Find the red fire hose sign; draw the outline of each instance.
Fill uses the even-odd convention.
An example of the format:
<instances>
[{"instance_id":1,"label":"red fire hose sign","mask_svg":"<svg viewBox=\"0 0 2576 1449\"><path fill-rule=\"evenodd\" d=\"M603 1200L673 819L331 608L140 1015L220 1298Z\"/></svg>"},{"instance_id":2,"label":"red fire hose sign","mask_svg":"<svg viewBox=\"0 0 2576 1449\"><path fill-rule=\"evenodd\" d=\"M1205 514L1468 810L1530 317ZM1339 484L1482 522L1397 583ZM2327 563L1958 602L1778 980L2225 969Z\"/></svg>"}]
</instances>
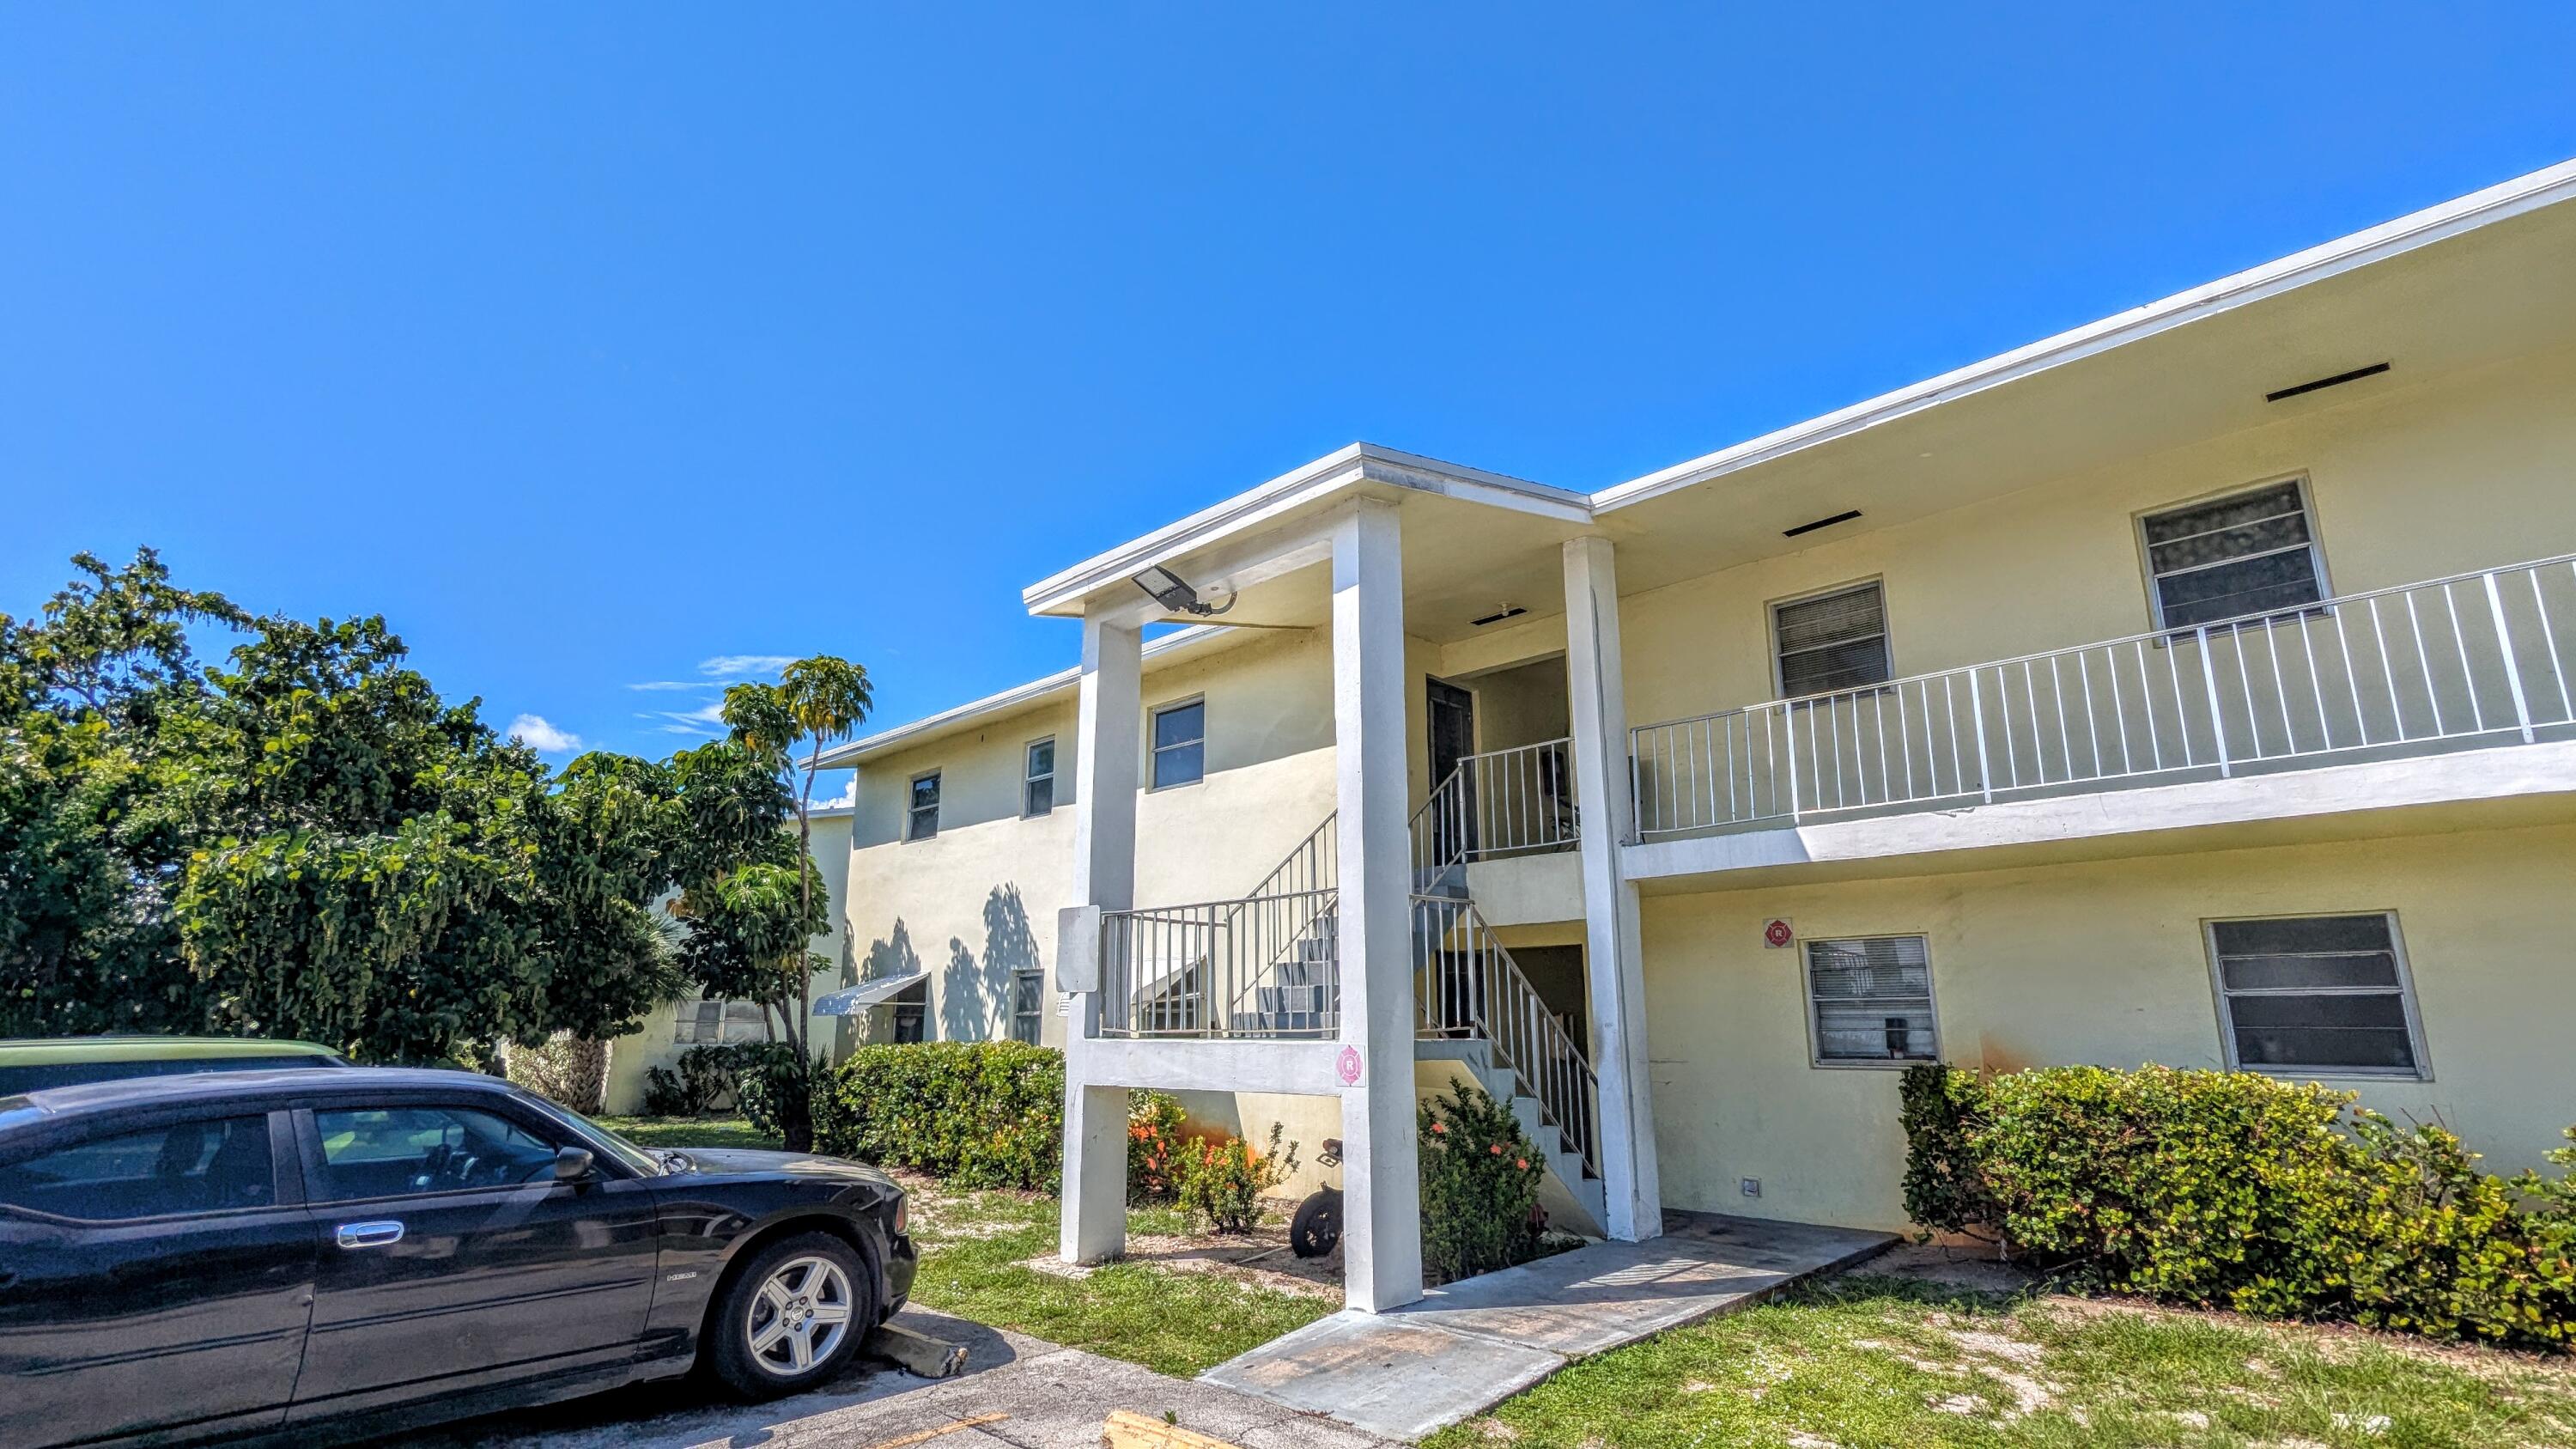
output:
<instances>
[{"instance_id":1,"label":"red fire hose sign","mask_svg":"<svg viewBox=\"0 0 2576 1449\"><path fill-rule=\"evenodd\" d=\"M1359 1082L1363 1071L1362 1057L1356 1048L1345 1045L1339 1054L1336 1065L1337 1073L1343 1085L1354 1086Z\"/></svg>"},{"instance_id":2,"label":"red fire hose sign","mask_svg":"<svg viewBox=\"0 0 2576 1449\"><path fill-rule=\"evenodd\" d=\"M1762 934L1765 947L1771 949L1785 949L1793 943L1795 936L1793 922L1787 918L1770 918L1764 925Z\"/></svg>"}]
</instances>

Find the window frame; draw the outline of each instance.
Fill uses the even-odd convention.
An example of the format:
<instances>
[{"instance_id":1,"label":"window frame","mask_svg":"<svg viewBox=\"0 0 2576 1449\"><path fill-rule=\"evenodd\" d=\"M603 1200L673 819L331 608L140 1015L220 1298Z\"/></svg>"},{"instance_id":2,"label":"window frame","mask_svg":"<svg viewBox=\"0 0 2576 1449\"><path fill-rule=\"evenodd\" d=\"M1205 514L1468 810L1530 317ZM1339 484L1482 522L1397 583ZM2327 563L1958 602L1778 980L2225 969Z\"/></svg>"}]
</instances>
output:
<instances>
[{"instance_id":1,"label":"window frame","mask_svg":"<svg viewBox=\"0 0 2576 1449\"><path fill-rule=\"evenodd\" d=\"M215 1122L252 1118L263 1119L268 1140L271 1201L261 1204L116 1218L72 1217L14 1203L0 1203L0 1214L35 1221L97 1229L121 1229L162 1224L204 1222L284 1210L300 1211L307 1205L306 1180L289 1109L256 1101L199 1103L138 1112L126 1111L52 1124L0 1149L0 1166L11 1166L94 1142L195 1122Z\"/></svg>"},{"instance_id":2,"label":"window frame","mask_svg":"<svg viewBox=\"0 0 2576 1449\"><path fill-rule=\"evenodd\" d=\"M2306 545L2318 593L2316 601L2265 613L2230 616L2238 626L2252 620L2276 620L2285 615L2304 618L2328 613L2335 594L2325 548L2324 529L2316 504L2311 475L2303 469L2230 486L2138 510L2132 514L2132 538L2137 554L2150 628L2159 635L2176 636L2228 625L2230 618L2184 624L2167 623L2159 580L2165 577L2223 566L2211 563L2165 575L2156 572L2147 529L2149 520L2180 511L2204 507L2287 484L2294 486L2309 535Z\"/></svg>"},{"instance_id":3,"label":"window frame","mask_svg":"<svg viewBox=\"0 0 2576 1449\"><path fill-rule=\"evenodd\" d=\"M2340 1079L2433 1082L2434 1074L2424 1033L2399 911L2392 907L2259 913L2206 917L2201 922L2202 944L2212 986L2221 1058L2227 1069L2298 1080ZM2230 1000L2233 995L2388 995L2387 989L2344 990L2322 989L2231 992L2225 982L2216 935L2218 925L2259 921L2345 919L2373 916L2384 918L2397 980L2397 990L2415 1065L2412 1069L2379 1067L2245 1064L2240 1060Z\"/></svg>"},{"instance_id":4,"label":"window frame","mask_svg":"<svg viewBox=\"0 0 2576 1449\"><path fill-rule=\"evenodd\" d=\"M1052 814L1057 805L1055 785L1058 776L1057 765L1057 735L1050 734L1023 741L1023 772L1021 780L1021 819L1043 818ZM1050 748L1048 773L1042 776L1031 773L1030 756L1041 744ZM1046 810L1031 810L1030 805L1030 789L1042 779L1046 782L1048 789L1048 804Z\"/></svg>"},{"instance_id":5,"label":"window frame","mask_svg":"<svg viewBox=\"0 0 2576 1449\"><path fill-rule=\"evenodd\" d=\"M1811 1069L1894 1070L1945 1062L1945 1040L1940 1020L1935 969L1929 931L1881 931L1813 936L1800 935L1792 941L1798 960L1802 1011L1809 1040ZM1813 986L1811 945L1885 939L1908 939L1922 941L1926 975L1926 1010L1931 1020L1932 1053L1924 1057L1824 1057L1821 1048L1821 1026Z\"/></svg>"},{"instance_id":6,"label":"window frame","mask_svg":"<svg viewBox=\"0 0 2576 1449\"><path fill-rule=\"evenodd\" d=\"M1151 707L1147 710L1144 737L1146 751L1145 770L1147 793L1186 788L1204 783L1207 776L1207 760L1208 726L1205 695L1201 693L1171 700ZM1163 746L1156 743L1156 724L1163 715L1193 707L1200 709L1200 732L1194 740ZM1191 779L1164 784L1157 780L1159 757L1168 750L1176 750L1194 743L1200 750L1198 774Z\"/></svg>"},{"instance_id":7,"label":"window frame","mask_svg":"<svg viewBox=\"0 0 2576 1449\"><path fill-rule=\"evenodd\" d=\"M908 778L905 797L902 842L907 844L936 839L940 832L940 814L944 799L943 767L936 767L913 774ZM930 824L926 832L918 828L923 807L916 802L918 789L924 781L931 782L933 797L928 807Z\"/></svg>"},{"instance_id":8,"label":"window frame","mask_svg":"<svg viewBox=\"0 0 2576 1449\"><path fill-rule=\"evenodd\" d=\"M1041 1044L1045 1016L1045 972L1039 968L1024 968L1012 972L1013 1002L1009 1028L1011 1039L1033 1045ZM1025 1013L1020 1010L1018 992L1024 984L1030 987L1030 1007ZM1020 1024L1024 1015L1028 1023L1028 1035L1020 1036Z\"/></svg>"},{"instance_id":9,"label":"window frame","mask_svg":"<svg viewBox=\"0 0 2576 1449\"><path fill-rule=\"evenodd\" d=\"M1870 575L1769 600L1764 605L1765 635L1773 701L1778 702L1822 698L1845 693L1859 694L1882 690L1903 677L1898 667L1892 614L1883 575ZM1792 696L1787 691L1780 638L1780 611L1784 608L1872 588L1878 592L1881 627L1878 635L1884 650L1888 672L1885 679L1812 694Z\"/></svg>"}]
</instances>

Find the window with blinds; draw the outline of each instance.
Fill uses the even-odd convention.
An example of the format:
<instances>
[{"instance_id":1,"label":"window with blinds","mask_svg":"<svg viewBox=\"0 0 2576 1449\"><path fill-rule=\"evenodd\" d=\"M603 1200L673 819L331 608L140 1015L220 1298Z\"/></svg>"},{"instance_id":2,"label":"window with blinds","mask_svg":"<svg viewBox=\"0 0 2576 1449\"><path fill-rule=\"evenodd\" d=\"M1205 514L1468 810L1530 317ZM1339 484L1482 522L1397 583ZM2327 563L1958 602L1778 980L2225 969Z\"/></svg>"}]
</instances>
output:
<instances>
[{"instance_id":1,"label":"window with blinds","mask_svg":"<svg viewBox=\"0 0 2576 1449\"><path fill-rule=\"evenodd\" d=\"M1789 699L1886 682L1892 675L1882 591L1877 582L1830 594L1778 604L1773 609L1775 652L1782 697Z\"/></svg>"},{"instance_id":2,"label":"window with blinds","mask_svg":"<svg viewBox=\"0 0 2576 1449\"><path fill-rule=\"evenodd\" d=\"M2324 598L2322 559L2314 539L2302 483L2295 479L2147 516L2141 521L2158 627L2175 628L2298 609Z\"/></svg>"},{"instance_id":3,"label":"window with blinds","mask_svg":"<svg viewBox=\"0 0 2576 1449\"><path fill-rule=\"evenodd\" d=\"M1025 970L1014 973L1013 988L1012 1038L1031 1045L1039 1043L1042 1021L1041 1017L1044 989L1042 971Z\"/></svg>"},{"instance_id":4,"label":"window with blinds","mask_svg":"<svg viewBox=\"0 0 2576 1449\"><path fill-rule=\"evenodd\" d=\"M2230 1067L2261 1071L2327 1071L2351 1074L2422 1076L2417 1023L2393 914L2358 915L2214 921L2208 929Z\"/></svg>"},{"instance_id":5,"label":"window with blinds","mask_svg":"<svg viewBox=\"0 0 2576 1449\"><path fill-rule=\"evenodd\" d=\"M755 1001L699 1000L678 1005L674 1040L676 1044L714 1044L764 1040L768 1032L763 1005Z\"/></svg>"},{"instance_id":6,"label":"window with blinds","mask_svg":"<svg viewBox=\"0 0 2576 1449\"><path fill-rule=\"evenodd\" d=\"M1925 938L1916 935L1806 941L1804 955L1815 1056L1819 1063L1915 1062L1938 1060L1939 1050Z\"/></svg>"}]
</instances>

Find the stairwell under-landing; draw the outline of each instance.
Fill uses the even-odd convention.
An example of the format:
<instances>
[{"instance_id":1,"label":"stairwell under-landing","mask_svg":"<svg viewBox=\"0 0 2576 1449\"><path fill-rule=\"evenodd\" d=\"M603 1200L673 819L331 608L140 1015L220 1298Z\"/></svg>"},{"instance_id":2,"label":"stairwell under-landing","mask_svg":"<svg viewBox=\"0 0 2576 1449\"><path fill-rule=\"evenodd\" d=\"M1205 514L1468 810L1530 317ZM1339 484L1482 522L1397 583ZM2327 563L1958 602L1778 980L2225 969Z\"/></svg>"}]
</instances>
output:
<instances>
[{"instance_id":1,"label":"stairwell under-landing","mask_svg":"<svg viewBox=\"0 0 2576 1449\"><path fill-rule=\"evenodd\" d=\"M1756 1303L1803 1279L1845 1267L1882 1252L1897 1240L1892 1234L1667 1211L1664 1236L1641 1243L1606 1242L1430 1290L1423 1300L1382 1314L1348 1311L1325 1318L1206 1371L1203 1380L1392 1438L1415 1439L1468 1417L1544 1379L1570 1362Z\"/></svg>"}]
</instances>

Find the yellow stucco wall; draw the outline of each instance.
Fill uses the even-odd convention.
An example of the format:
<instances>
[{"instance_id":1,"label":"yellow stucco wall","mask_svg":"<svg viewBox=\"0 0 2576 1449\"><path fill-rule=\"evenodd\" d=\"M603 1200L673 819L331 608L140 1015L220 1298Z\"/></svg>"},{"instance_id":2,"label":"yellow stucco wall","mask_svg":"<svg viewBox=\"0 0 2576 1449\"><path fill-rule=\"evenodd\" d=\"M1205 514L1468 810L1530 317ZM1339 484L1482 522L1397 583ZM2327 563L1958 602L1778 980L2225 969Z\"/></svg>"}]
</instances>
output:
<instances>
[{"instance_id":1,"label":"yellow stucco wall","mask_svg":"<svg viewBox=\"0 0 2576 1449\"><path fill-rule=\"evenodd\" d=\"M2433 1080L2349 1079L2365 1104L2398 1117L2444 1121L2502 1173L2535 1166L2576 1119L2576 1056L2567 1031L2576 1011L2576 908L2567 888L2576 862L2576 828L2552 826L1647 898L1642 912L1649 1048L1664 1196L1674 1206L1854 1225L1901 1227L1902 1140L1894 1069L1811 1066L1799 951L1764 949L1761 923L1786 915L1802 938L1918 933L1927 936L1942 1053L1954 1065L2002 1069L2062 1063L2224 1065L2202 923L2209 918L2395 910L2413 979ZM1762 1180L1759 1201L1739 1195L1745 1177Z\"/></svg>"},{"instance_id":2,"label":"yellow stucco wall","mask_svg":"<svg viewBox=\"0 0 2576 1449\"><path fill-rule=\"evenodd\" d=\"M2373 399L2219 437L1926 518L1795 547L1755 562L1622 598L1622 626L1629 718L1641 725L1773 699L1768 605L1782 599L1876 578L1883 583L1896 674L1900 677L2150 631L2154 626L2135 532L2138 513L2305 472L2332 589L2347 594L2576 550L2576 349L2392 390ZM1533 647L1548 641L1546 624L1524 626Z\"/></svg>"}]
</instances>

